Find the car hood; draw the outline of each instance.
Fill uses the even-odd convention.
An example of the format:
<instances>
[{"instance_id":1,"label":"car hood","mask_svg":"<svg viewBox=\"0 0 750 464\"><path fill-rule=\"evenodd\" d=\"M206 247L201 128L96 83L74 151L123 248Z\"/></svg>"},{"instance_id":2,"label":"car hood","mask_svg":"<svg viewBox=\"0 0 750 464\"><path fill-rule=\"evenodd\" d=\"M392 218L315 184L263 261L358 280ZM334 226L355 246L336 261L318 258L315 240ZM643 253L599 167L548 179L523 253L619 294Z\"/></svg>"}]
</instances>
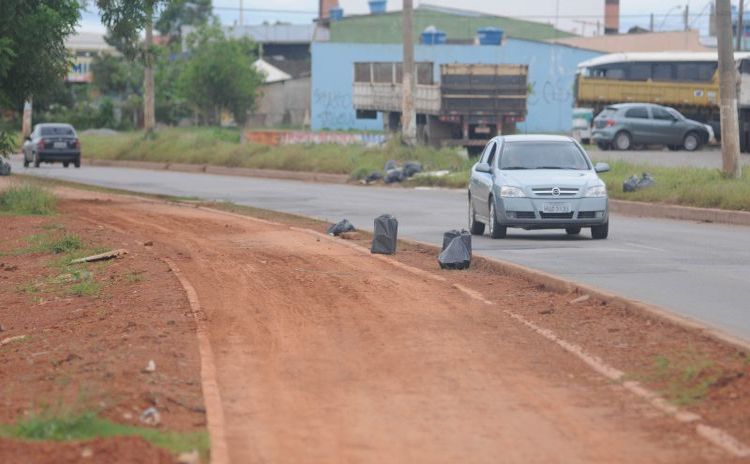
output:
<instances>
[{"instance_id":1,"label":"car hood","mask_svg":"<svg viewBox=\"0 0 750 464\"><path fill-rule=\"evenodd\" d=\"M560 186L581 187L598 183L598 177L595 172L591 171L571 170L554 170L534 169L532 170L522 170L500 171L505 180L505 184L522 187L537 186Z\"/></svg>"}]
</instances>

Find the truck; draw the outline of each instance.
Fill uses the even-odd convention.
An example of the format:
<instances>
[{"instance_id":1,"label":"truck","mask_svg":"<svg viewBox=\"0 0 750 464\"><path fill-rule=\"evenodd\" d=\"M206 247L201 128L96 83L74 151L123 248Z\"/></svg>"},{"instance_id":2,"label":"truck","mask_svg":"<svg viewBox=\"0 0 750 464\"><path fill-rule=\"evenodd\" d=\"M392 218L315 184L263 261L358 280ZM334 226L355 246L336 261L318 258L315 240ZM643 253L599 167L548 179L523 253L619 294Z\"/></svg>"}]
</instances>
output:
<instances>
[{"instance_id":1,"label":"truck","mask_svg":"<svg viewBox=\"0 0 750 464\"><path fill-rule=\"evenodd\" d=\"M516 123L524 121L526 116L528 88L527 79L529 66L521 64L441 64L439 68L439 82L434 81L434 62L420 62L415 65L416 74L415 109L417 116L417 137L421 143L433 146L464 146L470 155L479 155L487 140L496 135L515 132ZM353 104L359 118L376 119L380 112L382 116L385 131L400 131L402 104L402 62L358 62L354 65Z\"/></svg>"},{"instance_id":2,"label":"truck","mask_svg":"<svg viewBox=\"0 0 750 464\"><path fill-rule=\"evenodd\" d=\"M633 102L658 104L674 108L687 117L710 125L718 140L721 134L720 127L718 57L716 52L650 52L646 53L615 53L601 56L579 63L575 92L577 105L592 107L597 114L605 107L612 104ZM750 52L735 52L739 125L740 131L740 147L743 152L750 152Z\"/></svg>"}]
</instances>

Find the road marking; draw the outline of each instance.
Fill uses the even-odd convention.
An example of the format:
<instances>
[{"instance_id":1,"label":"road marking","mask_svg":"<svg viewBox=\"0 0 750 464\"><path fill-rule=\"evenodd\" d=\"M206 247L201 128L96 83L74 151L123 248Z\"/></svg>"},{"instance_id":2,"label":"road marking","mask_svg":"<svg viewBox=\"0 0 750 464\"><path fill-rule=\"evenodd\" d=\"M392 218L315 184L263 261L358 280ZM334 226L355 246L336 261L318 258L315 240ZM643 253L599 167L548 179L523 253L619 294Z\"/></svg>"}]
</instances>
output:
<instances>
[{"instance_id":1,"label":"road marking","mask_svg":"<svg viewBox=\"0 0 750 464\"><path fill-rule=\"evenodd\" d=\"M185 292L195 320L201 363L201 383L206 411L206 415L211 447L210 452L212 464L230 464L222 402L217 380L216 368L212 349L210 343L207 325L201 316L203 312L200 305L196 290L173 261L164 256L163 260L177 277Z\"/></svg>"}]
</instances>

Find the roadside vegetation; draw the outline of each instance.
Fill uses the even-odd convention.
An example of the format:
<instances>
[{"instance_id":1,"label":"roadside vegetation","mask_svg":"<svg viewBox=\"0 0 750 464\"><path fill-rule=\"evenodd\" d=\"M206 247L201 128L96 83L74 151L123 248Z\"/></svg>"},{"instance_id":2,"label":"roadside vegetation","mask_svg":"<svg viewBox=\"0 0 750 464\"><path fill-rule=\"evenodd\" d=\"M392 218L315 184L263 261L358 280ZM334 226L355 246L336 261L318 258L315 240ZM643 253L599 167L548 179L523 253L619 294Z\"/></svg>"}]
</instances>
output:
<instances>
[{"instance_id":1,"label":"roadside vegetation","mask_svg":"<svg viewBox=\"0 0 750 464\"><path fill-rule=\"evenodd\" d=\"M16 184L3 191L0 191L0 215L4 214L9 215L47 215L54 214L56 207L56 199L52 193L40 186L25 183L23 184Z\"/></svg>"},{"instance_id":2,"label":"roadside vegetation","mask_svg":"<svg viewBox=\"0 0 750 464\"><path fill-rule=\"evenodd\" d=\"M205 458L209 455L209 437L205 431L189 432L176 432L119 424L99 417L92 410L77 414L71 413L55 414L43 413L25 418L12 425L0 425L0 437L34 440L73 441L120 436L139 436L156 446L166 449L176 454L196 450Z\"/></svg>"}]
</instances>

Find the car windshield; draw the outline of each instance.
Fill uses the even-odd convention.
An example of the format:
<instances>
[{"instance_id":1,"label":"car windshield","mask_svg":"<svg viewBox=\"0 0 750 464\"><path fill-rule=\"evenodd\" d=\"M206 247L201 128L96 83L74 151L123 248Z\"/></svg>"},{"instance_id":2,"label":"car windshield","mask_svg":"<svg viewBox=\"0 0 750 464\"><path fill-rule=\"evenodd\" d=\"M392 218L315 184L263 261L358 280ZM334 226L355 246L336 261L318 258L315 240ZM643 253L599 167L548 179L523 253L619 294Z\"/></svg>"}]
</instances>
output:
<instances>
[{"instance_id":1,"label":"car windshield","mask_svg":"<svg viewBox=\"0 0 750 464\"><path fill-rule=\"evenodd\" d=\"M543 169L554 169L587 170L591 168L583 152L573 142L559 141L525 141L523 142L508 142L504 144L499 164L500 170Z\"/></svg>"},{"instance_id":2,"label":"car windshield","mask_svg":"<svg viewBox=\"0 0 750 464\"><path fill-rule=\"evenodd\" d=\"M74 134L73 128L68 126L49 126L41 128L41 136L73 136Z\"/></svg>"}]
</instances>

